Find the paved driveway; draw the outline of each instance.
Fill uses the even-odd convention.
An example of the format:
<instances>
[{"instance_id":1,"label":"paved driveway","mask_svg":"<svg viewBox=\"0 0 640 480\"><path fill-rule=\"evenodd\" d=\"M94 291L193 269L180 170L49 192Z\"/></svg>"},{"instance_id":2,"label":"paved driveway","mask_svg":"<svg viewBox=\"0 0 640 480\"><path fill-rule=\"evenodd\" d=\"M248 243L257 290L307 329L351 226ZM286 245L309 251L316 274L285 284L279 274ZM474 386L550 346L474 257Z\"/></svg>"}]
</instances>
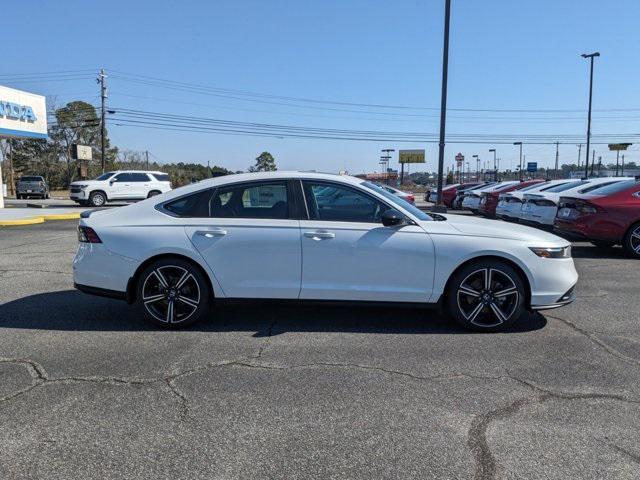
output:
<instances>
[{"instance_id":1,"label":"paved driveway","mask_svg":"<svg viewBox=\"0 0 640 480\"><path fill-rule=\"evenodd\" d=\"M321 479L443 478L636 479L640 477L640 294L640 263L624 258L618 248L603 252L583 243L573 249L581 279L576 304L541 315L526 315L515 330L501 334L472 334L457 329L435 312L413 309L296 306L268 303L223 307L213 312L210 321L183 332L156 331L125 303L83 295L72 289L71 264L76 244L75 221L0 229L0 478L57 479L81 478L212 479L316 478Z\"/></svg>"}]
</instances>

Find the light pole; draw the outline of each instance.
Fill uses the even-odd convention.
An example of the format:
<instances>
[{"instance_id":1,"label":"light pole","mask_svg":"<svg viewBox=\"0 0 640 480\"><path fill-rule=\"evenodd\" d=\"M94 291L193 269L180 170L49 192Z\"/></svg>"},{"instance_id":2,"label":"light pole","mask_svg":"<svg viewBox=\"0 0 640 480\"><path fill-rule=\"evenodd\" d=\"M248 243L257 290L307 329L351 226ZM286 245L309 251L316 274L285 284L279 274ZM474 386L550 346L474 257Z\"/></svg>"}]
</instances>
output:
<instances>
[{"instance_id":1,"label":"light pole","mask_svg":"<svg viewBox=\"0 0 640 480\"><path fill-rule=\"evenodd\" d=\"M445 14L444 31L443 50L442 73L441 105L440 118L439 152L438 163L437 198L436 210L444 210L442 196L444 159L445 143L446 109L447 93L448 60L449 42L450 10L451 0L445 0Z\"/></svg>"},{"instance_id":2,"label":"light pole","mask_svg":"<svg viewBox=\"0 0 640 480\"><path fill-rule=\"evenodd\" d=\"M479 179L480 177L480 171L479 173L480 167L480 159L478 155L472 155L472 157L476 159L476 179Z\"/></svg>"},{"instance_id":3,"label":"light pole","mask_svg":"<svg viewBox=\"0 0 640 480\"><path fill-rule=\"evenodd\" d=\"M385 178L388 184L388 169L389 161L391 158L390 154L391 152L395 152L395 149L391 149L387 148L388 149L383 149L380 151L384 153L384 155L380 157L385 161L386 165L385 172Z\"/></svg>"},{"instance_id":4,"label":"light pole","mask_svg":"<svg viewBox=\"0 0 640 480\"><path fill-rule=\"evenodd\" d=\"M513 145L519 146L519 179L521 180L523 179L522 172L522 144L523 146L522 142L514 142Z\"/></svg>"},{"instance_id":5,"label":"light pole","mask_svg":"<svg viewBox=\"0 0 640 480\"><path fill-rule=\"evenodd\" d=\"M492 151L494 158L494 163L493 167L495 180L497 181L497 164L496 149L489 149L490 154Z\"/></svg>"},{"instance_id":6,"label":"light pole","mask_svg":"<svg viewBox=\"0 0 640 480\"><path fill-rule=\"evenodd\" d=\"M593 78L593 74L594 58L600 56L600 52L596 52L589 54L582 54L581 57L590 59L590 73L589 92L588 111L587 134L586 148L587 154L585 165L585 177L588 177L588 154L590 146L591 124L592 102Z\"/></svg>"}]
</instances>

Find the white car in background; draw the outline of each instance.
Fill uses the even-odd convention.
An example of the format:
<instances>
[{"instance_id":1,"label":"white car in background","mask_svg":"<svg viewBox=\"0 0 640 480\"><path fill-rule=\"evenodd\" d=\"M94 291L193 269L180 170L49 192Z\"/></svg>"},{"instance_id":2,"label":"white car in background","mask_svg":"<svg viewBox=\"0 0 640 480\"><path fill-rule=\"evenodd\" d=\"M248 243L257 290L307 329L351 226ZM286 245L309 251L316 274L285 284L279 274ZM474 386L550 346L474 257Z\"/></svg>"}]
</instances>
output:
<instances>
[{"instance_id":1,"label":"white car in background","mask_svg":"<svg viewBox=\"0 0 640 480\"><path fill-rule=\"evenodd\" d=\"M483 188L469 190L465 192L461 206L463 210L467 209L475 213L478 211L483 192L496 192L510 187L520 182L516 180L517 181L505 181L493 184Z\"/></svg>"},{"instance_id":2,"label":"white car in background","mask_svg":"<svg viewBox=\"0 0 640 480\"><path fill-rule=\"evenodd\" d=\"M515 322L526 309L538 310L558 307L573 301L577 278L568 240L532 228L458 215L429 214L368 181L348 176L300 172L264 172L232 175L205 180L123 208L83 212L78 231L80 245L73 262L74 286L87 293L122 299L138 306L152 323L167 328L183 327L206 317L215 302L226 298L416 303L445 306L463 327L480 331L499 331Z\"/></svg>"},{"instance_id":3,"label":"white car in background","mask_svg":"<svg viewBox=\"0 0 640 480\"><path fill-rule=\"evenodd\" d=\"M602 177L600 178L594 178L575 180L550 188L543 192L533 193L525 193L522 200L521 214L519 220L538 226L552 227L558 210L558 202L560 197L586 193L597 188L625 180L633 180L633 177Z\"/></svg>"},{"instance_id":4,"label":"white car in background","mask_svg":"<svg viewBox=\"0 0 640 480\"><path fill-rule=\"evenodd\" d=\"M573 181L570 179L563 179L561 180L550 180L543 183L535 184L522 189L500 194L498 204L496 208L496 217L506 220L517 220L520 218L521 214L523 198L526 193L535 193L542 192L554 187L566 184Z\"/></svg>"},{"instance_id":5,"label":"white car in background","mask_svg":"<svg viewBox=\"0 0 640 480\"><path fill-rule=\"evenodd\" d=\"M105 173L93 180L83 180L70 183L70 199L82 205L89 205L97 207L103 206L109 201L118 200L131 201L144 199L172 190L168 173L155 171L119 170Z\"/></svg>"}]
</instances>

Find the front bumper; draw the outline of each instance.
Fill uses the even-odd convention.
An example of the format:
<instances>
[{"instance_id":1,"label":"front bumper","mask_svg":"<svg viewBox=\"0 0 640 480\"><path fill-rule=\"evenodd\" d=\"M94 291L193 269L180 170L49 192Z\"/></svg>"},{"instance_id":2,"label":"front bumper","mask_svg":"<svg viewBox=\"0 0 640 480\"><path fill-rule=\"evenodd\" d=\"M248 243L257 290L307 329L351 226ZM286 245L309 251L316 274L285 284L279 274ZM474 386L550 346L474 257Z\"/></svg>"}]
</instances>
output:
<instances>
[{"instance_id":1,"label":"front bumper","mask_svg":"<svg viewBox=\"0 0 640 480\"><path fill-rule=\"evenodd\" d=\"M77 201L84 200L88 199L88 196L84 190L79 190L73 189L75 190L70 190L69 197L72 200Z\"/></svg>"},{"instance_id":2,"label":"front bumper","mask_svg":"<svg viewBox=\"0 0 640 480\"><path fill-rule=\"evenodd\" d=\"M571 303L575 300L576 297L574 289L575 289L575 284L562 296L555 303L547 304L531 305L531 309L537 311L544 310L548 310L562 307Z\"/></svg>"}]
</instances>

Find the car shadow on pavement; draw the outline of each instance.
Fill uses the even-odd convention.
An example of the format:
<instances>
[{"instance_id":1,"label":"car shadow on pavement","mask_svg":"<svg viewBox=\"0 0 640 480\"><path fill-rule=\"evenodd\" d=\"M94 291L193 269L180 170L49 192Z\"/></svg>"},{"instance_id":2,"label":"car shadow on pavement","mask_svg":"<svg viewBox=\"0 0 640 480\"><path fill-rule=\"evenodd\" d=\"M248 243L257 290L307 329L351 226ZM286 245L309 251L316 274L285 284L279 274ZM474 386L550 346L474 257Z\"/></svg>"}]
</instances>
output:
<instances>
[{"instance_id":1,"label":"car shadow on pavement","mask_svg":"<svg viewBox=\"0 0 640 480\"><path fill-rule=\"evenodd\" d=\"M185 329L189 331L220 332L243 331L254 331L256 337L269 336L287 332L339 332L362 333L437 334L466 334L471 333L457 326L443 314L434 309L404 306L323 305L292 302L257 301L243 301L221 304L212 309L208 319ZM0 305L0 328L10 328L61 331L148 331L161 330L144 319L141 311L121 301L86 295L74 290L69 290L31 295ZM547 322L544 316L527 312L507 333L527 332L544 328ZM277 329L272 328L277 322Z\"/></svg>"},{"instance_id":2,"label":"car shadow on pavement","mask_svg":"<svg viewBox=\"0 0 640 480\"><path fill-rule=\"evenodd\" d=\"M574 245L572 247L572 257L576 258L595 259L627 259L631 260L623 248L619 246L604 248L589 244Z\"/></svg>"}]
</instances>

